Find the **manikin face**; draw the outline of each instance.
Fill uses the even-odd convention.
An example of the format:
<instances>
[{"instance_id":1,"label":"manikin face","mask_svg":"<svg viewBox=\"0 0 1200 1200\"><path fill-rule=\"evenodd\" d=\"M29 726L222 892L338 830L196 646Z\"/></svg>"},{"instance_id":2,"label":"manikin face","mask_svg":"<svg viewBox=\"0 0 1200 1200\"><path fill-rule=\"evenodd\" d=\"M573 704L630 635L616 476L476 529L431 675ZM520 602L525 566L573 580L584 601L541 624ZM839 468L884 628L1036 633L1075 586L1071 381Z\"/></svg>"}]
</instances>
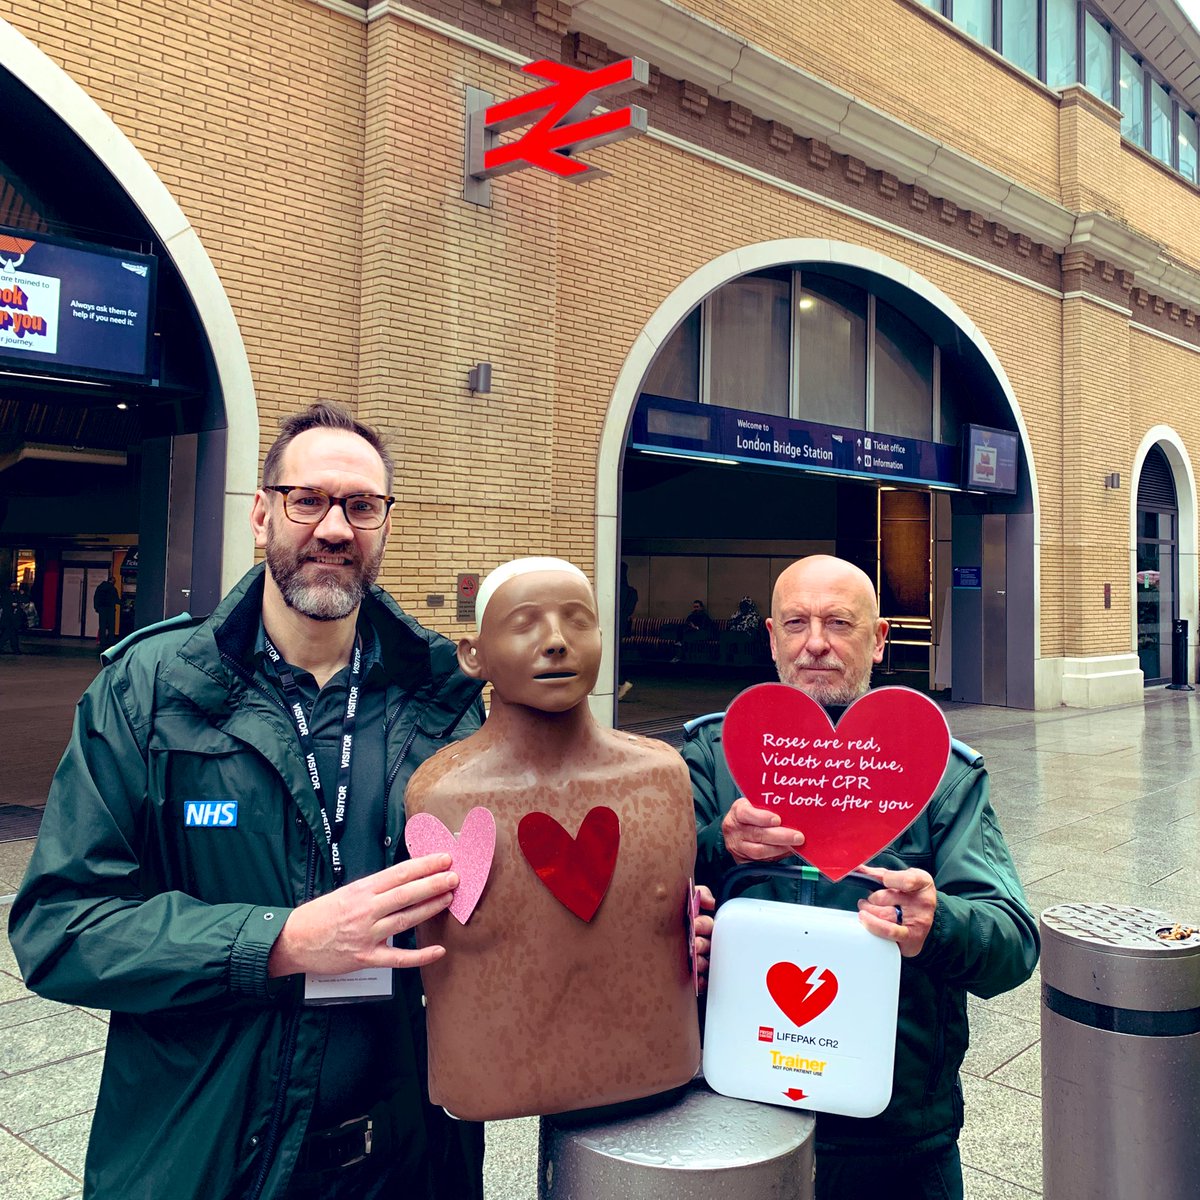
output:
<instances>
[{"instance_id":1,"label":"manikin face","mask_svg":"<svg viewBox=\"0 0 1200 1200\"><path fill-rule=\"evenodd\" d=\"M779 679L826 705L848 705L868 691L872 664L882 660L888 624L877 617L874 593L868 578L850 564L827 556L815 556L792 565L781 574L774 590L771 618L766 622Z\"/></svg>"},{"instance_id":2,"label":"manikin face","mask_svg":"<svg viewBox=\"0 0 1200 1200\"><path fill-rule=\"evenodd\" d=\"M256 545L265 549L268 572L288 607L311 619L325 621L344 619L357 609L369 584L377 577L390 528L390 514L380 529L359 530L349 524L341 506L333 504L318 525L294 523L285 513L282 494L258 490L251 519ZM346 430L312 429L300 434L287 446L283 456L278 484L318 488L335 497L365 492L383 494L388 491L382 459L365 440Z\"/></svg>"},{"instance_id":3,"label":"manikin face","mask_svg":"<svg viewBox=\"0 0 1200 1200\"><path fill-rule=\"evenodd\" d=\"M467 674L491 681L495 694L507 703L554 713L567 711L584 701L596 683L601 657L601 638L594 599L590 587L575 575L549 569L516 576L498 588L487 603L479 636L460 642L459 660Z\"/></svg>"}]
</instances>

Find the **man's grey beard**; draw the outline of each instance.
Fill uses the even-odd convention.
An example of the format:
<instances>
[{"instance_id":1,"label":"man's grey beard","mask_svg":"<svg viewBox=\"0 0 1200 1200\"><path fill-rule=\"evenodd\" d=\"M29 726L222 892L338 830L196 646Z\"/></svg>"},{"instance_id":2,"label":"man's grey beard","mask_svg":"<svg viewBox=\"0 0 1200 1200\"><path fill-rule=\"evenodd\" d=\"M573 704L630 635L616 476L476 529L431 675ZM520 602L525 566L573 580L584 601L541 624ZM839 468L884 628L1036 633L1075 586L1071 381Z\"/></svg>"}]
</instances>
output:
<instances>
[{"instance_id":1,"label":"man's grey beard","mask_svg":"<svg viewBox=\"0 0 1200 1200\"><path fill-rule=\"evenodd\" d=\"M361 602L369 586L378 575L385 547L385 538L369 560L363 560L356 543L337 545L315 539L299 551L275 537L273 527L268 527L266 550L267 566L287 606L313 620L326 621L341 620L351 615ZM339 554L352 559L351 569L326 568L306 562L310 554Z\"/></svg>"},{"instance_id":2,"label":"man's grey beard","mask_svg":"<svg viewBox=\"0 0 1200 1200\"><path fill-rule=\"evenodd\" d=\"M789 662L777 662L777 672L782 683L798 688L824 706L848 706L867 692L870 686L871 664L867 665L865 671L847 670L845 663L829 650L825 655L815 658L806 652ZM802 668L815 668L818 664L843 667L842 674L826 683L801 684L800 680Z\"/></svg>"}]
</instances>

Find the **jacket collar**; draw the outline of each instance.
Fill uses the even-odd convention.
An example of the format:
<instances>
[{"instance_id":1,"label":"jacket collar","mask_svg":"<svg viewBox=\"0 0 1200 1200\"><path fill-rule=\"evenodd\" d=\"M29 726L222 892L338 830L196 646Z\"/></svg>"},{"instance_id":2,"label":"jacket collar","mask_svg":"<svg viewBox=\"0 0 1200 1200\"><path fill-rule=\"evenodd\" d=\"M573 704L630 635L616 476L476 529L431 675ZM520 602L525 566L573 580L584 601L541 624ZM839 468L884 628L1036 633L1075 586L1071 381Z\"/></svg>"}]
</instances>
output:
<instances>
[{"instance_id":1,"label":"jacket collar","mask_svg":"<svg viewBox=\"0 0 1200 1200\"><path fill-rule=\"evenodd\" d=\"M164 682L186 694L208 711L219 711L232 706L245 681L244 670L253 670L253 647L261 617L265 565L260 563L251 569L226 596L211 616L190 635L180 648L177 657L164 668ZM373 585L364 598L362 612L379 638L380 660L389 682L408 694L429 690L453 710L454 720L482 688L458 672L454 645L441 635L426 629L405 613L384 590Z\"/></svg>"}]
</instances>

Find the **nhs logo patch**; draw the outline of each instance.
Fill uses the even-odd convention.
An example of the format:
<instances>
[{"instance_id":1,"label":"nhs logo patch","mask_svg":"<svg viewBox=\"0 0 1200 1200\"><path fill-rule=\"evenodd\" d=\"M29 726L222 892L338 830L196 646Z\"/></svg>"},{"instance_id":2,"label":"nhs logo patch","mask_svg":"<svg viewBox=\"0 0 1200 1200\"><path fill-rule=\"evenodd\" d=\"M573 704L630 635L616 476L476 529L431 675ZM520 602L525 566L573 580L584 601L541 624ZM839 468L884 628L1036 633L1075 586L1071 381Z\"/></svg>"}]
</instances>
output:
<instances>
[{"instance_id":1,"label":"nhs logo patch","mask_svg":"<svg viewBox=\"0 0 1200 1200\"><path fill-rule=\"evenodd\" d=\"M185 827L210 827L225 828L236 827L238 823L238 800L199 800L185 802L184 821Z\"/></svg>"}]
</instances>

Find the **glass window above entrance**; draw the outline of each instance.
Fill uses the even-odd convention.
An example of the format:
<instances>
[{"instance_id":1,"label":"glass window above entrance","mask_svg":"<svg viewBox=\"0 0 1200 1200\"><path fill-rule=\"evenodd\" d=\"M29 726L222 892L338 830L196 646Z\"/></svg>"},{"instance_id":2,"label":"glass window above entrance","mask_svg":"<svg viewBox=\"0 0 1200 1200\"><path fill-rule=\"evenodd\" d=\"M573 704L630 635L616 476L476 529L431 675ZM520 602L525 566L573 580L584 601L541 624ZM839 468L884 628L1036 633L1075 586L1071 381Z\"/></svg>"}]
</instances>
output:
<instances>
[{"instance_id":1,"label":"glass window above entrance","mask_svg":"<svg viewBox=\"0 0 1200 1200\"><path fill-rule=\"evenodd\" d=\"M829 424L863 428L866 420L867 294L864 290L836 279L805 273L801 278L800 297L797 304L798 407L807 419Z\"/></svg>"},{"instance_id":2,"label":"glass window above entrance","mask_svg":"<svg viewBox=\"0 0 1200 1200\"><path fill-rule=\"evenodd\" d=\"M874 410L871 428L878 431L927 440L931 438L933 403L933 345L930 338L892 306L878 300L876 307Z\"/></svg>"},{"instance_id":3,"label":"glass window above entrance","mask_svg":"<svg viewBox=\"0 0 1200 1200\"><path fill-rule=\"evenodd\" d=\"M825 262L787 264L734 279L705 297L662 345L647 372L629 430L630 445L646 452L696 456L720 462L769 462L786 467L956 489L964 486L963 432L967 425L1008 432L1007 493L1023 475L1015 458L1017 442L1009 399L982 353L934 304L892 279L851 264Z\"/></svg>"},{"instance_id":4,"label":"glass window above entrance","mask_svg":"<svg viewBox=\"0 0 1200 1200\"><path fill-rule=\"evenodd\" d=\"M789 415L790 310L791 292L790 279L758 274L733 281L714 294L710 301L707 346L708 401L717 405L782 416Z\"/></svg>"}]
</instances>

